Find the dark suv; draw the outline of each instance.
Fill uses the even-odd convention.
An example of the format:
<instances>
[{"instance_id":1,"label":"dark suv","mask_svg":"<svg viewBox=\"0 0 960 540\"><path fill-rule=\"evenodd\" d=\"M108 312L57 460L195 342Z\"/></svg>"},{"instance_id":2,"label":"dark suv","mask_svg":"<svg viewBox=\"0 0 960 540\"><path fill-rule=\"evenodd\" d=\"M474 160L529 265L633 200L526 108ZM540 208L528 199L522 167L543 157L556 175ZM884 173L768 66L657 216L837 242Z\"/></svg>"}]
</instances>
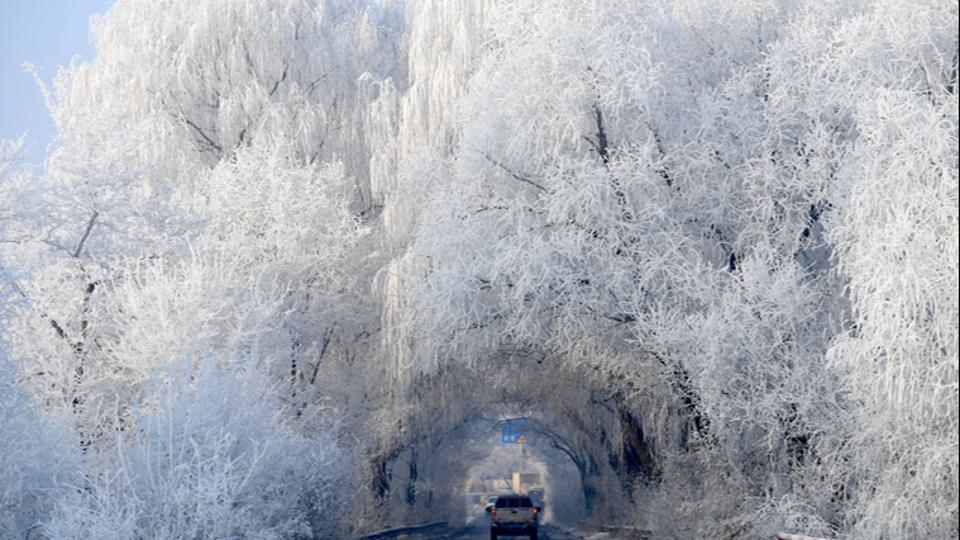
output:
<instances>
[{"instance_id":1,"label":"dark suv","mask_svg":"<svg viewBox=\"0 0 960 540\"><path fill-rule=\"evenodd\" d=\"M541 508L534 505L529 497L520 495L507 495L498 497L495 504L487 509L491 516L491 540L495 540L500 536L529 536L530 540L536 540L538 533L538 522Z\"/></svg>"}]
</instances>

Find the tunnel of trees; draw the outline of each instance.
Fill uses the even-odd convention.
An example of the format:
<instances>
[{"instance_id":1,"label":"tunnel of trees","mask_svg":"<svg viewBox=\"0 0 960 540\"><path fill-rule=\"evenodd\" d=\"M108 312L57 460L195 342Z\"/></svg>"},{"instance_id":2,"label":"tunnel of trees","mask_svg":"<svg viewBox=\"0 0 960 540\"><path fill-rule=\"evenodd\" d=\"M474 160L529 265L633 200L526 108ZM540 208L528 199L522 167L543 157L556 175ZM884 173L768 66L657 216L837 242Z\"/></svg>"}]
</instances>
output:
<instances>
[{"instance_id":1,"label":"tunnel of trees","mask_svg":"<svg viewBox=\"0 0 960 540\"><path fill-rule=\"evenodd\" d=\"M584 523L638 526L667 537L760 538L780 529L843 538L946 538L958 535L958 6L955 0L742 1L544 0L118 0L90 25L97 54L37 81L59 131L40 172L27 165L20 140L0 144L0 536L67 538L342 537L444 515L456 520L470 476L497 452L496 431L506 420L524 419L530 455L571 485L569 514Z\"/></svg>"},{"instance_id":2,"label":"tunnel of trees","mask_svg":"<svg viewBox=\"0 0 960 540\"><path fill-rule=\"evenodd\" d=\"M403 504L386 504L383 508L402 512L393 522L424 522L425 518L416 514L436 515L437 499L454 503L449 513L456 517L462 491L462 479L495 449L498 430L505 421L523 421L523 435L531 452L551 454L552 462L566 464L567 481L576 485L580 493L566 495L584 506L566 509L557 521L569 515L612 523L624 509L621 504L639 494L648 495L660 480L653 440L645 433L641 420L632 414L621 393L605 389L605 384L587 383L576 373L547 371L543 364L525 355L509 355L484 368L449 369L416 383L414 395L404 398L411 411L398 419L397 436L375 454L371 464L374 470L373 489L378 499L401 498ZM682 418L678 412L672 437L675 446L679 444ZM419 508L418 497L427 499Z\"/></svg>"}]
</instances>

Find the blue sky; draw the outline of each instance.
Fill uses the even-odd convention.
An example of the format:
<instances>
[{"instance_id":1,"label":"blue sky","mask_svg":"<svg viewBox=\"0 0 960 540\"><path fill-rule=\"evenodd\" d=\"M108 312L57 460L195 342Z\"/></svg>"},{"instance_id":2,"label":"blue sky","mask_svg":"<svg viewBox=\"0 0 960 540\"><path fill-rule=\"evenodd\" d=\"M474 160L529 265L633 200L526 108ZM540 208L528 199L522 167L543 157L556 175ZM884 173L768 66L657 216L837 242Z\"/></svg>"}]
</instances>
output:
<instances>
[{"instance_id":1,"label":"blue sky","mask_svg":"<svg viewBox=\"0 0 960 540\"><path fill-rule=\"evenodd\" d=\"M91 15L106 12L114 0L0 0L0 138L9 139L15 138L26 132L31 161L41 163L45 149L54 137L55 130L40 94L31 76L23 71L22 64L28 60L40 67L43 80L51 81L59 66L68 65L75 54L87 60L93 57L93 49L89 34L89 22Z\"/></svg>"}]
</instances>

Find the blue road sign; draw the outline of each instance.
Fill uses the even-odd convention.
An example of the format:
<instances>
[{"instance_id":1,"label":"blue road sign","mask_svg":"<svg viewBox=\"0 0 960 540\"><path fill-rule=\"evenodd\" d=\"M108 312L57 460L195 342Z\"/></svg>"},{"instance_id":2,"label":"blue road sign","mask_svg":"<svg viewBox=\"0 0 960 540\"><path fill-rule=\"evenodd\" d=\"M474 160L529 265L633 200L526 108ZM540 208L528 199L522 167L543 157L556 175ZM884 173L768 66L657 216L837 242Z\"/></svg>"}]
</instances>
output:
<instances>
[{"instance_id":1,"label":"blue road sign","mask_svg":"<svg viewBox=\"0 0 960 540\"><path fill-rule=\"evenodd\" d=\"M500 428L500 444L517 444L523 435L523 426L524 422L521 420L509 420L501 423Z\"/></svg>"}]
</instances>

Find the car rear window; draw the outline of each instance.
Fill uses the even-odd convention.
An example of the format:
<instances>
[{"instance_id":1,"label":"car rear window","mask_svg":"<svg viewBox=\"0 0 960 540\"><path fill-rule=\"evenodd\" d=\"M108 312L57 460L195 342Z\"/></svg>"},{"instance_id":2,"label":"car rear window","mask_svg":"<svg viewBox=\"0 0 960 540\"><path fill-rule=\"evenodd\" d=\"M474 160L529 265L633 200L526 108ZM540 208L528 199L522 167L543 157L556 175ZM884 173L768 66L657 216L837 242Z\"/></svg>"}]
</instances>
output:
<instances>
[{"instance_id":1,"label":"car rear window","mask_svg":"<svg viewBox=\"0 0 960 540\"><path fill-rule=\"evenodd\" d=\"M530 499L526 497L501 497L497 499L495 507L500 508L532 508L533 505Z\"/></svg>"}]
</instances>

